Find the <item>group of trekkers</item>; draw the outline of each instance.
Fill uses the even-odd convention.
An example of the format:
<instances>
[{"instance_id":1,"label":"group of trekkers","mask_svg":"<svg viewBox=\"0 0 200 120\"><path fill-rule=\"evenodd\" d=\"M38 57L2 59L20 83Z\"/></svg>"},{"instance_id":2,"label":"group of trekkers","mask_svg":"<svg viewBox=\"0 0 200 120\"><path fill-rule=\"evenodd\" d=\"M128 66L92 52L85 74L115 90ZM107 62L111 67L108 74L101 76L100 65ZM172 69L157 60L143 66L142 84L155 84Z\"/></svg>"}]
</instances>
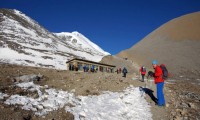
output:
<instances>
[{"instance_id":1,"label":"group of trekkers","mask_svg":"<svg viewBox=\"0 0 200 120\"><path fill-rule=\"evenodd\" d=\"M69 66L68 66L70 71L80 71L78 70L85 72L95 73L99 71L99 72L103 72L112 73L113 71L113 69L108 67L99 66L95 65L89 65L87 64L83 65L79 65L69 64Z\"/></svg>"},{"instance_id":2,"label":"group of trekkers","mask_svg":"<svg viewBox=\"0 0 200 120\"><path fill-rule=\"evenodd\" d=\"M84 65L83 67L83 71L86 72L97 72L98 70L98 68L93 65L92 65L90 69L88 65ZM72 64L69 65L69 70L72 71L78 71L78 67Z\"/></svg>"},{"instance_id":3,"label":"group of trekkers","mask_svg":"<svg viewBox=\"0 0 200 120\"><path fill-rule=\"evenodd\" d=\"M156 84L157 92L157 97L156 104L159 106L165 106L165 100L163 91L164 85L164 80L168 78L168 71L165 65L164 64L158 65L158 61L157 60L153 60L152 63L153 69L154 67L154 72L150 71L148 72L147 79L150 77L153 77L154 79L154 83ZM142 66L139 70L140 74L141 72L142 80L140 81L144 82L145 79L144 78L146 73L146 69L145 66Z\"/></svg>"},{"instance_id":4,"label":"group of trekkers","mask_svg":"<svg viewBox=\"0 0 200 120\"><path fill-rule=\"evenodd\" d=\"M70 64L69 66L69 70L72 71L78 71L78 67L74 65Z\"/></svg>"},{"instance_id":5,"label":"group of trekkers","mask_svg":"<svg viewBox=\"0 0 200 120\"><path fill-rule=\"evenodd\" d=\"M121 68L119 68L116 70L117 74L119 74L123 73L123 76L121 76L126 78L126 75L128 72L125 66L122 71Z\"/></svg>"},{"instance_id":6,"label":"group of trekkers","mask_svg":"<svg viewBox=\"0 0 200 120\"><path fill-rule=\"evenodd\" d=\"M93 65L92 65L90 69L89 68L86 64L85 66L83 66L84 73L85 72L89 72L87 71L93 72L97 72L98 70L98 68Z\"/></svg>"}]
</instances>

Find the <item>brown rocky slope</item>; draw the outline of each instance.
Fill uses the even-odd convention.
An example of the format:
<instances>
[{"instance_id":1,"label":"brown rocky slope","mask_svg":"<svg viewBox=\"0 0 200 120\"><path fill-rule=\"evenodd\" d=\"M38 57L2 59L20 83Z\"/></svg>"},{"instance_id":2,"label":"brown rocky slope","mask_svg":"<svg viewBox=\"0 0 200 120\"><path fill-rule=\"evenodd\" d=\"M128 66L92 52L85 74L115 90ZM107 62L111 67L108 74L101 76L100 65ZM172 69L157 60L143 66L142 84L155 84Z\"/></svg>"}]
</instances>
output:
<instances>
[{"instance_id":1,"label":"brown rocky slope","mask_svg":"<svg viewBox=\"0 0 200 120\"><path fill-rule=\"evenodd\" d=\"M139 65L144 65L150 67L151 67L151 61L155 59L159 60L159 64L164 63L167 65L171 75L190 75L187 77L199 77L200 73L200 18L200 12L196 12L194 13L185 15L174 19L168 22L152 32L139 42L135 45L129 49L122 51L119 54L115 55L122 58L126 58L130 59L135 62Z\"/></svg>"}]
</instances>

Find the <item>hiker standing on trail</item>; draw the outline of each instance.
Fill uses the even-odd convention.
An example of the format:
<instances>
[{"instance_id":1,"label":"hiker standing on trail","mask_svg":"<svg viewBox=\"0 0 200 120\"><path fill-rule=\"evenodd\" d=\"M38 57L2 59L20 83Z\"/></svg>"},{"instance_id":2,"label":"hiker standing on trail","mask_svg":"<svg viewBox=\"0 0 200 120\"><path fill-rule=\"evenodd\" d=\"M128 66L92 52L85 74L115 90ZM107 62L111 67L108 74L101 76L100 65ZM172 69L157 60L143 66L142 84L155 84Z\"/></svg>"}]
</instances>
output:
<instances>
[{"instance_id":1,"label":"hiker standing on trail","mask_svg":"<svg viewBox=\"0 0 200 120\"><path fill-rule=\"evenodd\" d=\"M121 68L119 68L119 73L121 73Z\"/></svg>"},{"instance_id":2,"label":"hiker standing on trail","mask_svg":"<svg viewBox=\"0 0 200 120\"><path fill-rule=\"evenodd\" d=\"M119 74L119 69L118 69L114 72L118 72L116 73Z\"/></svg>"},{"instance_id":3,"label":"hiker standing on trail","mask_svg":"<svg viewBox=\"0 0 200 120\"><path fill-rule=\"evenodd\" d=\"M126 77L127 72L128 72L126 68L124 67L122 71L123 73L123 77L127 78Z\"/></svg>"},{"instance_id":4,"label":"hiker standing on trail","mask_svg":"<svg viewBox=\"0 0 200 120\"><path fill-rule=\"evenodd\" d=\"M157 60L153 60L152 65L155 70L154 74L153 74L155 85L156 83L157 89L157 95L158 103L157 101L158 106L165 106L165 100L163 91L164 85L164 80L162 76L163 76L162 70L158 64Z\"/></svg>"},{"instance_id":5,"label":"hiker standing on trail","mask_svg":"<svg viewBox=\"0 0 200 120\"><path fill-rule=\"evenodd\" d=\"M83 68L84 72L86 72L86 66L85 64Z\"/></svg>"},{"instance_id":6,"label":"hiker standing on trail","mask_svg":"<svg viewBox=\"0 0 200 120\"><path fill-rule=\"evenodd\" d=\"M146 73L146 69L143 65L140 69L140 71L142 78L142 82L144 82L144 77Z\"/></svg>"}]
</instances>

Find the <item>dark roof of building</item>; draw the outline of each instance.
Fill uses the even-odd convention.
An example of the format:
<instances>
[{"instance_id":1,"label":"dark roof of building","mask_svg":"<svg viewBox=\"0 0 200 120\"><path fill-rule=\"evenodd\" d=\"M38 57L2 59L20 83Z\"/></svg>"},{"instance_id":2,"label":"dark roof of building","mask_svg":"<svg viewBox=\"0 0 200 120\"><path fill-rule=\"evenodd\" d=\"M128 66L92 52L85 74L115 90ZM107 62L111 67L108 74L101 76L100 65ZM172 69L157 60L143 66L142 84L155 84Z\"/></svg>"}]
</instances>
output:
<instances>
[{"instance_id":1,"label":"dark roof of building","mask_svg":"<svg viewBox=\"0 0 200 120\"><path fill-rule=\"evenodd\" d=\"M102 63L92 61L83 59L75 58L73 59L72 59L66 62L67 63L68 63L72 61L77 60L87 62L101 65L113 67L117 67L116 66Z\"/></svg>"}]
</instances>

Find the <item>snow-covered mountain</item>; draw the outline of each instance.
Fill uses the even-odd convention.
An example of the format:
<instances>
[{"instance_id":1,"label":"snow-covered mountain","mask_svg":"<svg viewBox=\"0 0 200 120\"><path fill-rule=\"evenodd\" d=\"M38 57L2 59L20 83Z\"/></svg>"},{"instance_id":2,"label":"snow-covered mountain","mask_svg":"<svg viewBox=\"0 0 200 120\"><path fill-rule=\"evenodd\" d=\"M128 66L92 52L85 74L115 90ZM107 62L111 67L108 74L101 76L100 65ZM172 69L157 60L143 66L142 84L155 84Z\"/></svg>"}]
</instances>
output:
<instances>
[{"instance_id":1,"label":"snow-covered mountain","mask_svg":"<svg viewBox=\"0 0 200 120\"><path fill-rule=\"evenodd\" d=\"M70 33L66 32L58 33L52 33L47 30L38 23L29 17L17 10L5 9L0 9L0 62L7 63L25 65L29 66L48 67L52 68L65 69L65 62L73 58L80 58L94 61L98 62L105 56L110 54L103 50L97 45L92 42L83 35L81 33L75 32Z\"/></svg>"},{"instance_id":2,"label":"snow-covered mountain","mask_svg":"<svg viewBox=\"0 0 200 120\"><path fill-rule=\"evenodd\" d=\"M67 41L69 42L67 43L74 47L83 50L90 52L93 52L91 51L104 55L108 55L111 53L106 52L97 45L90 41L90 40L80 33L76 31L71 33L67 32L55 33L53 33L57 36L62 40L64 41L62 42Z\"/></svg>"}]
</instances>

